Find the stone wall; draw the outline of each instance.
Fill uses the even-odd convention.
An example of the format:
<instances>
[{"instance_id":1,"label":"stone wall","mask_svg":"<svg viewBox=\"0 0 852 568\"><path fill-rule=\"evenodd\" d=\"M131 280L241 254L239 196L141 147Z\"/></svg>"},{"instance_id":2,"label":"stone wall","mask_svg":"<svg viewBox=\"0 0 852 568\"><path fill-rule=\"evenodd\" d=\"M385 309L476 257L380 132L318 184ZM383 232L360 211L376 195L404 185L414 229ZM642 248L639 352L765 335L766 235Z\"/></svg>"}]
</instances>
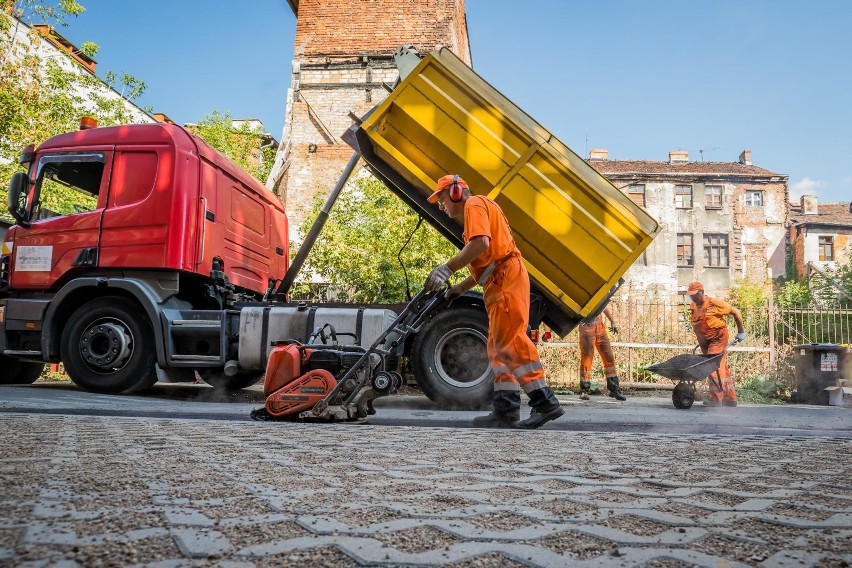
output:
<instances>
[{"instance_id":1,"label":"stone wall","mask_svg":"<svg viewBox=\"0 0 852 568\"><path fill-rule=\"evenodd\" d=\"M297 231L315 200L324 198L334 186L353 151L342 141L341 136L352 124L349 112L361 117L388 95L382 84L392 85L398 74L391 54L401 45L411 44L424 54L440 46L448 47L463 60L471 63L463 0L410 0L406 2L379 0L300 0L299 4L292 75L281 145L274 170L266 184L284 200L290 222L292 239L298 242L302 237Z\"/></svg>"}]
</instances>

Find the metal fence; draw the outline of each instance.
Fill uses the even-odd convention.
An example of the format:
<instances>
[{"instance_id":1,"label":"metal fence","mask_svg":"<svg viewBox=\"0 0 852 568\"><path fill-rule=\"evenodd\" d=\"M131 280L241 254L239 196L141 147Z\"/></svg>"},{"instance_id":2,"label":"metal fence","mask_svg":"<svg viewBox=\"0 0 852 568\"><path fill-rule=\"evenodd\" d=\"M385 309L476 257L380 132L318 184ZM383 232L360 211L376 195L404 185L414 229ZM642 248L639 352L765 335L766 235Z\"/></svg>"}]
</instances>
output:
<instances>
[{"instance_id":1,"label":"metal fence","mask_svg":"<svg viewBox=\"0 0 852 568\"><path fill-rule=\"evenodd\" d=\"M852 310L811 306L792 308L771 306L741 308L747 336L746 341L729 349L729 361L736 381L755 376L794 383L793 345L809 343L852 344ZM610 337L622 382L670 384L667 380L652 375L644 370L647 365L665 360L678 354L690 352L696 345L696 338L692 330L688 305L636 300L625 300L612 302L609 307L617 324L619 333ZM565 337L542 345L540 351L550 379L557 384L575 385L577 381L579 364L578 332L574 331ZM596 356L594 376L603 378L600 360ZM730 338L734 337L736 330L733 319L729 318Z\"/></svg>"},{"instance_id":2,"label":"metal fence","mask_svg":"<svg viewBox=\"0 0 852 568\"><path fill-rule=\"evenodd\" d=\"M747 335L746 341L730 348L728 356L736 381L753 376L769 377L792 383L794 365L792 354L794 345L810 343L852 344L852 309L827 308L818 306L778 307L771 304L767 306L741 308ZM670 384L667 380L650 374L645 367L683 353L689 353L697 344L691 324L689 305L637 299L612 301L609 307L617 324L619 333L610 336L620 376L624 382ZM540 344L540 352L550 381L556 384L574 385L578 382L579 353L577 330L564 337ZM327 285L315 285L294 289L293 299L311 302L341 301L342 291ZM594 377L603 377L600 359L595 357ZM728 318L731 339L737 332L732 318Z\"/></svg>"},{"instance_id":3,"label":"metal fence","mask_svg":"<svg viewBox=\"0 0 852 568\"><path fill-rule=\"evenodd\" d=\"M776 308L774 313L776 341L791 343L826 343L847 344L852 343L852 309L839 309L808 306L793 308Z\"/></svg>"}]
</instances>

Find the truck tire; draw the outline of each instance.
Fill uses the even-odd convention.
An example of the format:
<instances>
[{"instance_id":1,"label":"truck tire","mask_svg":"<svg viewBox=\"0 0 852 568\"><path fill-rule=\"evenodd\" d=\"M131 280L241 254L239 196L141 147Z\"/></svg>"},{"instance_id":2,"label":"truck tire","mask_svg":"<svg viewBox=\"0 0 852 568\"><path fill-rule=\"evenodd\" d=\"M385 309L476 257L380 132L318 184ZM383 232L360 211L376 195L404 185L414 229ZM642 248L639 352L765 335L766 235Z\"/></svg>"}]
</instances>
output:
<instances>
[{"instance_id":1,"label":"truck tire","mask_svg":"<svg viewBox=\"0 0 852 568\"><path fill-rule=\"evenodd\" d=\"M155 362L156 358L153 329L146 313L136 304L128 299L117 297L106 297L93 300L80 307L70 317L63 332L60 347L60 352L66 371L73 382L85 390L107 394L129 394L149 388L156 382Z\"/></svg>"},{"instance_id":2,"label":"truck tire","mask_svg":"<svg viewBox=\"0 0 852 568\"><path fill-rule=\"evenodd\" d=\"M488 318L484 310L468 307L446 310L436 315L415 337L411 353L412 369L416 380L423 392L433 401L445 408L481 408L489 405L493 388L493 375L490 370L487 352Z\"/></svg>"},{"instance_id":3,"label":"truck tire","mask_svg":"<svg viewBox=\"0 0 852 568\"><path fill-rule=\"evenodd\" d=\"M35 382L43 372L45 364L22 361L4 355L0 355L0 366L3 370L2 378L0 376L0 384L31 384Z\"/></svg>"},{"instance_id":4,"label":"truck tire","mask_svg":"<svg viewBox=\"0 0 852 568\"><path fill-rule=\"evenodd\" d=\"M202 379L209 385L217 389L228 391L237 391L251 386L255 384L263 378L263 374L256 372L242 373L232 376L225 375L223 368L207 368L198 370Z\"/></svg>"}]
</instances>

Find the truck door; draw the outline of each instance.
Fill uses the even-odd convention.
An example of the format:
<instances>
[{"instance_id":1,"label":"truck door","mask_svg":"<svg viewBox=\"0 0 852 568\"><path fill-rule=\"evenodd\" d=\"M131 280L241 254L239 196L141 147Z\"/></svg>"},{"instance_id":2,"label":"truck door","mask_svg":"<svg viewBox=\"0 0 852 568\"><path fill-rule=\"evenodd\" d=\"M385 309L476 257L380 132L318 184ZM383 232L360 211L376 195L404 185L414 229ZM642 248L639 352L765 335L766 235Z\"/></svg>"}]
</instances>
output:
<instances>
[{"instance_id":1,"label":"truck door","mask_svg":"<svg viewBox=\"0 0 852 568\"><path fill-rule=\"evenodd\" d=\"M48 289L70 271L77 269L93 268L98 265L98 252L101 221L108 190L108 166L112 158L112 149L78 152L61 152L42 154L34 166L35 185L30 193L28 209L32 223L29 228L18 227L15 238L11 269L11 287L18 289Z\"/></svg>"}]
</instances>

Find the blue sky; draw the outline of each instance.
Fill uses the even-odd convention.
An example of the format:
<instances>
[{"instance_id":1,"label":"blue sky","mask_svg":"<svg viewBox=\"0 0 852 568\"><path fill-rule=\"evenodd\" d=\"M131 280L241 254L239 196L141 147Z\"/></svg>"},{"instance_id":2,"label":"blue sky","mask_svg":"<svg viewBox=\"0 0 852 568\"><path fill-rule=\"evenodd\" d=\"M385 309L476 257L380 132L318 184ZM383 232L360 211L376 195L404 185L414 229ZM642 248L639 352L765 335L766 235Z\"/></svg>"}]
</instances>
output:
<instances>
[{"instance_id":1,"label":"blue sky","mask_svg":"<svg viewBox=\"0 0 852 568\"><path fill-rule=\"evenodd\" d=\"M743 149L750 148L754 165L788 175L792 196L815 192L821 201L852 201L852 36L847 29L852 17L852 3L844 0L598 0L594 2L567 0L466 0L474 70L585 158L590 148L607 148L611 159L667 159L669 149L689 150L690 159L708 161L735 161ZM280 139L296 21L285 0L79 0L88 10L61 32L77 44L90 40L99 44L98 73L127 72L149 85L139 104L164 112L180 123L198 121L213 110L230 111L235 118L259 117L270 132Z\"/></svg>"}]
</instances>

